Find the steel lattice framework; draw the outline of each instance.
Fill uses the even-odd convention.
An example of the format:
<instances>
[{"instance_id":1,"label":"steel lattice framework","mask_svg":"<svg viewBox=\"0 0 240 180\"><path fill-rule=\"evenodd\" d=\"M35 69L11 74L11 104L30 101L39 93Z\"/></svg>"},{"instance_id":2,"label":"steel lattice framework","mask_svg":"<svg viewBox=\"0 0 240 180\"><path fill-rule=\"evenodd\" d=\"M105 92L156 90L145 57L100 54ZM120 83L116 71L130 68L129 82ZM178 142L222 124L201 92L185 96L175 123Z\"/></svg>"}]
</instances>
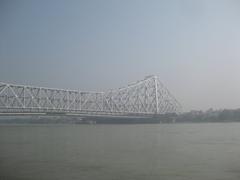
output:
<instances>
[{"instance_id":1,"label":"steel lattice framework","mask_svg":"<svg viewBox=\"0 0 240 180\"><path fill-rule=\"evenodd\" d=\"M131 84L126 87L108 91L106 92L88 92L68 90L29 86L4 83L0 83L0 113L9 112L34 112L38 113L40 112L47 113L45 112L81 113L104 114L137 115L148 114L152 115L156 114L177 113L181 112L181 105L160 81L157 76L149 76L142 80Z\"/></svg>"}]
</instances>

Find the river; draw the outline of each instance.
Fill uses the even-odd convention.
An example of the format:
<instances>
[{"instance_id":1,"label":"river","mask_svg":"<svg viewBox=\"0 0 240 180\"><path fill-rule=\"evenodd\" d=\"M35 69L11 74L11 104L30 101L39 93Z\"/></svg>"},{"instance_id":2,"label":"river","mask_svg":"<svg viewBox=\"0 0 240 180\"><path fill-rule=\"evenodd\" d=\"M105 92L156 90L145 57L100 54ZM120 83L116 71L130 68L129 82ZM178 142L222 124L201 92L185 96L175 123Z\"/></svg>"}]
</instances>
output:
<instances>
[{"instance_id":1,"label":"river","mask_svg":"<svg viewBox=\"0 0 240 180\"><path fill-rule=\"evenodd\" d=\"M34 125L28 124L16 125L0 125L0 180L204 180L240 180L240 123L203 123L201 124L147 124L125 125L71 125L67 124L43 125Z\"/></svg>"}]
</instances>

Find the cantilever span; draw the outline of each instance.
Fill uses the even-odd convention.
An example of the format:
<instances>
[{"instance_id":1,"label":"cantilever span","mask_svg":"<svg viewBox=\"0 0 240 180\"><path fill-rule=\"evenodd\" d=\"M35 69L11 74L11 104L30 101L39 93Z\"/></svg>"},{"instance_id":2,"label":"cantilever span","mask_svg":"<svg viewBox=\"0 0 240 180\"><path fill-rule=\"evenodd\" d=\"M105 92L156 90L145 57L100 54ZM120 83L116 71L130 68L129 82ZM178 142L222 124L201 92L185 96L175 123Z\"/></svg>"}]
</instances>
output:
<instances>
[{"instance_id":1,"label":"cantilever span","mask_svg":"<svg viewBox=\"0 0 240 180\"><path fill-rule=\"evenodd\" d=\"M135 115L133 116L151 115L171 113L180 113L181 109L181 105L161 82L157 76L149 76L142 80L131 84L125 87L105 92L89 92L49 88L19 85L4 83L0 83L0 114L9 113L73 113L99 115L113 115L128 116Z\"/></svg>"}]
</instances>

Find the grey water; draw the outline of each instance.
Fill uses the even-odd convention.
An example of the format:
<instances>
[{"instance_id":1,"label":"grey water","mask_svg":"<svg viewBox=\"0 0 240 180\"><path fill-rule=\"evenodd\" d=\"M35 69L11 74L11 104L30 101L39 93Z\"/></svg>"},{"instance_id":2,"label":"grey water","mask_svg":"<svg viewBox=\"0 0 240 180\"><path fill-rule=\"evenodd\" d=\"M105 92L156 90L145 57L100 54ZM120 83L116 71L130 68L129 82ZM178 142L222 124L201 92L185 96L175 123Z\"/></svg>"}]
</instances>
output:
<instances>
[{"instance_id":1,"label":"grey water","mask_svg":"<svg viewBox=\"0 0 240 180\"><path fill-rule=\"evenodd\" d=\"M149 125L145 124L127 125L21 125L0 125L0 180L123 180L199 180L240 180L240 123L205 123L203 124L153 124Z\"/></svg>"}]
</instances>

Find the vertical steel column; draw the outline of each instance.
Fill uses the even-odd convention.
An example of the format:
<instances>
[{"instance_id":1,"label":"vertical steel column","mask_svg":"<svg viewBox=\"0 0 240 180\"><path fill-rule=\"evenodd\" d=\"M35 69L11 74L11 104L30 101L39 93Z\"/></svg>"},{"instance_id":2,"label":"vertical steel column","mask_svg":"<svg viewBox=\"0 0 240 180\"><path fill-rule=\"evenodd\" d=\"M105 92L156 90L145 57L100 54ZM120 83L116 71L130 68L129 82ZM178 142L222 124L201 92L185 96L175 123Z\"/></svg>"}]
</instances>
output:
<instances>
[{"instance_id":1,"label":"vertical steel column","mask_svg":"<svg viewBox=\"0 0 240 180\"><path fill-rule=\"evenodd\" d=\"M103 112L104 108L104 93L102 91L101 95L102 93L102 104L101 102L102 106L101 109Z\"/></svg>"},{"instance_id":2,"label":"vertical steel column","mask_svg":"<svg viewBox=\"0 0 240 180\"><path fill-rule=\"evenodd\" d=\"M82 103L81 105L82 101L82 96L81 98L82 94L83 93L79 92L79 109L81 112L82 108Z\"/></svg>"},{"instance_id":3,"label":"vertical steel column","mask_svg":"<svg viewBox=\"0 0 240 180\"><path fill-rule=\"evenodd\" d=\"M25 103L25 92L26 86L24 86L23 89L23 106L24 110L26 106Z\"/></svg>"},{"instance_id":4,"label":"vertical steel column","mask_svg":"<svg viewBox=\"0 0 240 180\"><path fill-rule=\"evenodd\" d=\"M144 108L146 113L148 110L148 104L147 97L148 99L147 91L147 87L145 83L144 88L144 105L145 107Z\"/></svg>"},{"instance_id":5,"label":"vertical steel column","mask_svg":"<svg viewBox=\"0 0 240 180\"><path fill-rule=\"evenodd\" d=\"M66 91L67 97L67 108L68 112L70 108L70 101L69 103L70 95L70 94L68 90Z\"/></svg>"},{"instance_id":6,"label":"vertical steel column","mask_svg":"<svg viewBox=\"0 0 240 180\"><path fill-rule=\"evenodd\" d=\"M154 76L155 92L156 104L156 114L158 114L159 110L158 97L158 89L157 80L157 76Z\"/></svg>"},{"instance_id":7,"label":"vertical steel column","mask_svg":"<svg viewBox=\"0 0 240 180\"><path fill-rule=\"evenodd\" d=\"M7 96L6 94L7 97L6 100L6 104L7 106L5 107L9 108L9 85L7 83L7 90L6 88L7 92Z\"/></svg>"}]
</instances>

